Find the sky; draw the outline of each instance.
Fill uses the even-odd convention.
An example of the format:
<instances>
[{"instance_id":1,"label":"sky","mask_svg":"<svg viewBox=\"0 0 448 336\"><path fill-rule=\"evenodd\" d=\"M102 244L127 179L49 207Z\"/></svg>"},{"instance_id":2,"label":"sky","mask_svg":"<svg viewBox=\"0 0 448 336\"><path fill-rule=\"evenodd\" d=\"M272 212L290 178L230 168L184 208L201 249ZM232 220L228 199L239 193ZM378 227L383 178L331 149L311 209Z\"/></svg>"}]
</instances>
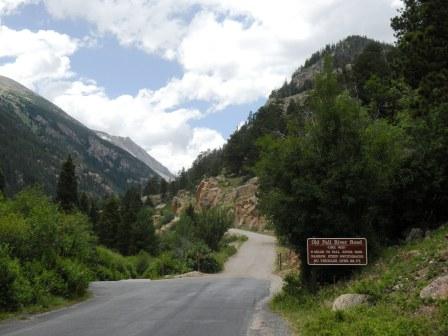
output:
<instances>
[{"instance_id":1,"label":"sky","mask_svg":"<svg viewBox=\"0 0 448 336\"><path fill-rule=\"evenodd\" d=\"M90 128L121 136L129 136L175 174L183 167L188 168L200 152L221 147L248 115L263 105L272 90L279 87L314 52L349 35L363 35L385 42L395 41L389 22L401 4L398 0L119 0L0 0L0 74L12 78L48 99Z\"/></svg>"}]
</instances>

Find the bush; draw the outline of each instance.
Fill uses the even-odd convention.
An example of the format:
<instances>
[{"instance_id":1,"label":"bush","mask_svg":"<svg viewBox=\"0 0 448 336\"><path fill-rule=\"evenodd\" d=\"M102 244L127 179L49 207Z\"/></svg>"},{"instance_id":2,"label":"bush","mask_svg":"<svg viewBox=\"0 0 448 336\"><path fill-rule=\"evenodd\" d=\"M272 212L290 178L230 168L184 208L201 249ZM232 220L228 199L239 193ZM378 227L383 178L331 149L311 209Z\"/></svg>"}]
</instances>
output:
<instances>
[{"instance_id":1,"label":"bush","mask_svg":"<svg viewBox=\"0 0 448 336\"><path fill-rule=\"evenodd\" d=\"M167 207L163 208L162 213L161 224L162 226L167 224L171 222L175 217L175 215L173 211L170 206L165 206Z\"/></svg>"},{"instance_id":2,"label":"bush","mask_svg":"<svg viewBox=\"0 0 448 336\"><path fill-rule=\"evenodd\" d=\"M111 281L132 278L136 277L137 273L131 261L123 256L104 247L98 246L96 249L96 262L93 267L95 271L96 277L99 280L113 280Z\"/></svg>"},{"instance_id":3,"label":"bush","mask_svg":"<svg viewBox=\"0 0 448 336\"><path fill-rule=\"evenodd\" d=\"M57 268L59 273L64 281L66 285L66 290L64 294L65 297L70 298L81 296L85 293L89 285L90 280L92 280L92 275L90 271L87 267L80 263L76 261L69 259L62 259L58 261Z\"/></svg>"},{"instance_id":4,"label":"bush","mask_svg":"<svg viewBox=\"0 0 448 336\"><path fill-rule=\"evenodd\" d=\"M210 249L217 251L220 243L224 235L233 224L233 217L230 212L224 209L216 208L210 208L212 209L204 210L196 215L194 219L195 223L195 228L194 228L196 237L205 242Z\"/></svg>"},{"instance_id":5,"label":"bush","mask_svg":"<svg viewBox=\"0 0 448 336\"><path fill-rule=\"evenodd\" d=\"M187 265L183 262L174 257L173 253L167 252L163 252L159 257L155 258L144 273L143 278L156 279L168 275L177 274L181 274L189 271L190 270Z\"/></svg>"},{"instance_id":6,"label":"bush","mask_svg":"<svg viewBox=\"0 0 448 336\"><path fill-rule=\"evenodd\" d=\"M84 294L92 277L89 267L94 267L95 245L95 239L91 231L90 223L85 216L78 213L64 214L38 189L27 189L18 194L12 199L0 198L0 241L9 246L1 246L0 251L0 310L14 310L28 304L37 304L43 306L47 306L54 301L54 296L62 296L68 298L80 296Z\"/></svg>"},{"instance_id":7,"label":"bush","mask_svg":"<svg viewBox=\"0 0 448 336\"><path fill-rule=\"evenodd\" d=\"M0 309L5 310L13 310L18 308L22 305L29 304L32 300L32 291L29 282L22 276L19 261L13 259L9 256L7 248L4 246L0 246L0 275L1 273L0 282Z\"/></svg>"},{"instance_id":8,"label":"bush","mask_svg":"<svg viewBox=\"0 0 448 336\"><path fill-rule=\"evenodd\" d=\"M138 275L142 275L148 268L152 259L152 258L148 253L144 251L140 251L140 253L133 258L135 269Z\"/></svg>"}]
</instances>

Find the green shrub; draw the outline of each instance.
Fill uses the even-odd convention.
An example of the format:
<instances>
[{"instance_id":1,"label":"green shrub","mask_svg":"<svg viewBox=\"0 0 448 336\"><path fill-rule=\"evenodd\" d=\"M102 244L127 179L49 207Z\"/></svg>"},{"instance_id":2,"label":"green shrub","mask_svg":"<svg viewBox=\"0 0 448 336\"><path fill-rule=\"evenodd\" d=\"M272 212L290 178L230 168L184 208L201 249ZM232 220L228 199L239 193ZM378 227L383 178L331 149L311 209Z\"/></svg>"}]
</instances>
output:
<instances>
[{"instance_id":1,"label":"green shrub","mask_svg":"<svg viewBox=\"0 0 448 336\"><path fill-rule=\"evenodd\" d=\"M0 246L0 275L1 273L0 282L0 309L5 310L13 310L18 308L31 302L33 297L30 285L27 279L23 277L19 262L11 258L8 253L8 249L4 246Z\"/></svg>"},{"instance_id":2,"label":"green shrub","mask_svg":"<svg viewBox=\"0 0 448 336\"><path fill-rule=\"evenodd\" d=\"M159 257L155 258L144 273L143 277L145 278L156 279L168 275L179 274L184 273L190 270L187 265L183 262L177 259L172 253L168 252L163 252Z\"/></svg>"},{"instance_id":3,"label":"green shrub","mask_svg":"<svg viewBox=\"0 0 448 336\"><path fill-rule=\"evenodd\" d=\"M138 275L142 275L145 272L149 266L152 258L148 253L144 251L140 251L139 254L134 257L134 263L136 272Z\"/></svg>"},{"instance_id":4,"label":"green shrub","mask_svg":"<svg viewBox=\"0 0 448 336\"><path fill-rule=\"evenodd\" d=\"M163 207L162 213L161 224L162 226L167 224L171 222L175 217L175 215L171 207L167 206L164 209Z\"/></svg>"},{"instance_id":5,"label":"green shrub","mask_svg":"<svg viewBox=\"0 0 448 336\"><path fill-rule=\"evenodd\" d=\"M69 259L62 259L58 261L57 268L59 273L66 284L66 291L63 296L70 298L84 295L89 285L90 280L92 279L92 275L90 271L87 267L80 263L76 261Z\"/></svg>"},{"instance_id":6,"label":"green shrub","mask_svg":"<svg viewBox=\"0 0 448 336\"><path fill-rule=\"evenodd\" d=\"M212 208L207 210L204 210L198 214L194 216L195 228L195 234L198 238L206 243L211 250L217 251L220 243L224 235L233 224L233 217L230 212L224 209L216 208Z\"/></svg>"},{"instance_id":7,"label":"green shrub","mask_svg":"<svg viewBox=\"0 0 448 336\"><path fill-rule=\"evenodd\" d=\"M201 259L199 267L199 271L205 273L217 273L221 271L223 267L223 265L219 262L215 256L211 255L210 255Z\"/></svg>"},{"instance_id":8,"label":"green shrub","mask_svg":"<svg viewBox=\"0 0 448 336\"><path fill-rule=\"evenodd\" d=\"M96 249L96 262L93 267L95 271L96 278L100 280L118 280L130 278L136 278L137 273L131 260L126 258L121 255L106 248L107 247L99 246Z\"/></svg>"},{"instance_id":9,"label":"green shrub","mask_svg":"<svg viewBox=\"0 0 448 336\"><path fill-rule=\"evenodd\" d=\"M59 273L54 270L45 269L41 263L37 261L32 261L24 264L23 268L27 278L28 278L33 285L34 294L35 298L35 302L41 304L42 298L50 297L48 296L55 295L64 296L67 291L67 286ZM44 301L48 301L45 298Z\"/></svg>"}]
</instances>

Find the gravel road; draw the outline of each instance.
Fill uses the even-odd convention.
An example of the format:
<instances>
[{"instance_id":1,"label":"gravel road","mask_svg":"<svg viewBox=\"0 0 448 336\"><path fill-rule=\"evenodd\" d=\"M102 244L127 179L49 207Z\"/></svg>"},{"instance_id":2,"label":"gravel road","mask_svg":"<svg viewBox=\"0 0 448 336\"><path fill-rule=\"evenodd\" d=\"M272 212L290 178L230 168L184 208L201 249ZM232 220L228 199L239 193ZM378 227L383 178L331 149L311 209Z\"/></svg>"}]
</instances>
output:
<instances>
[{"instance_id":1,"label":"gravel road","mask_svg":"<svg viewBox=\"0 0 448 336\"><path fill-rule=\"evenodd\" d=\"M233 232L246 235L249 239L242 246L236 255L229 260L223 273L216 275L156 281L144 280L130 280L114 282L93 282L90 287L95 297L82 303L50 313L36 315L26 320L10 321L0 324L0 335L9 336L138 336L229 336L246 335L255 336L266 335L283 336L288 335L288 329L281 319L268 310L266 304L269 298L281 285L281 279L271 273L275 259L275 238L255 233L232 229Z\"/></svg>"}]
</instances>

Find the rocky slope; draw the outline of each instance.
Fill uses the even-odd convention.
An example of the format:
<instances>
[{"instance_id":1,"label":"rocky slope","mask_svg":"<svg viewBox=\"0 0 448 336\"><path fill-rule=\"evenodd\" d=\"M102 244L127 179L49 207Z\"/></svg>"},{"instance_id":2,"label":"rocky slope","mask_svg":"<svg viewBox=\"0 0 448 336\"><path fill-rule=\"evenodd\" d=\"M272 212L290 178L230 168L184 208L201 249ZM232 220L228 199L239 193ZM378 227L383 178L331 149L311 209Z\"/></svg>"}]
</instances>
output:
<instances>
[{"instance_id":1,"label":"rocky slope","mask_svg":"<svg viewBox=\"0 0 448 336\"><path fill-rule=\"evenodd\" d=\"M96 131L96 134L104 140L108 141L117 146L125 150L138 159L144 163L151 169L167 181L172 181L175 177L169 170L154 158L150 155L141 147L134 142L131 138L127 137L122 137L110 135L104 132Z\"/></svg>"},{"instance_id":2,"label":"rocky slope","mask_svg":"<svg viewBox=\"0 0 448 336\"><path fill-rule=\"evenodd\" d=\"M180 190L171 202L171 208L177 219L181 214L189 205L193 205L198 211L215 207L221 207L229 209L235 215L234 227L256 231L264 231L267 227L268 222L260 213L257 207L258 202L257 198L258 184L257 177L244 182L241 178L227 178L223 176L217 176L204 179L200 182L196 189L195 194L185 190Z\"/></svg>"},{"instance_id":3,"label":"rocky slope","mask_svg":"<svg viewBox=\"0 0 448 336\"><path fill-rule=\"evenodd\" d=\"M114 192L121 193L132 184L141 184L156 173L146 165L124 150L98 137L95 133L67 114L55 105L34 93L13 80L0 76L0 161L6 180L6 194L12 194L29 185L39 184L50 194L54 193L58 174L62 163L70 153L74 157L79 178L80 189L96 195L102 195Z\"/></svg>"}]
</instances>

